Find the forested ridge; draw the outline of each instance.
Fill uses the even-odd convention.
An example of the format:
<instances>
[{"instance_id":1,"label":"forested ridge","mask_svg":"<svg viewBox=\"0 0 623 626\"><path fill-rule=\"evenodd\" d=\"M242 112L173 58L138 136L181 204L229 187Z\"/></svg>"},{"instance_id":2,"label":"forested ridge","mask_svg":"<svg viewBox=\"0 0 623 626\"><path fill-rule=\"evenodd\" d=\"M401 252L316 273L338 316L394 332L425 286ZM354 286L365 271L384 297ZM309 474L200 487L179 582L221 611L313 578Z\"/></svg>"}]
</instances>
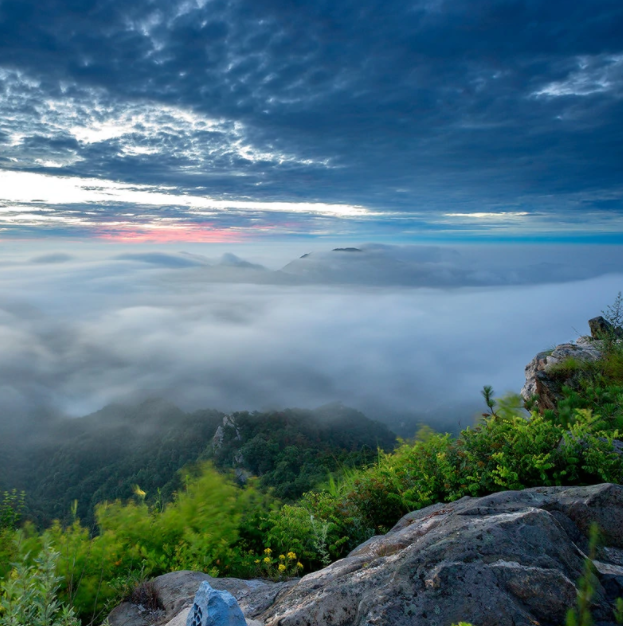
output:
<instances>
[{"instance_id":1,"label":"forested ridge","mask_svg":"<svg viewBox=\"0 0 623 626\"><path fill-rule=\"evenodd\" d=\"M168 502L182 485L179 470L190 464L212 460L215 466L224 470L237 468L242 479L249 475L257 476L265 489L272 488L277 496L288 501L296 498L328 478L330 472L371 462L376 457L377 449L391 450L397 438L384 426L368 419L360 412L335 404L315 410L289 409L281 411L233 413L230 419L231 426L223 427L224 413L212 409L187 413L161 399L151 399L136 406L112 405L83 418L59 420L30 436L7 438L0 449L4 490L26 491L25 517L41 525L47 525L55 519L66 521L77 515L89 528L94 522L94 508L98 503L132 498L137 485L146 493L147 503ZM222 433L218 447L213 444L214 435L220 426Z\"/></svg>"}]
</instances>

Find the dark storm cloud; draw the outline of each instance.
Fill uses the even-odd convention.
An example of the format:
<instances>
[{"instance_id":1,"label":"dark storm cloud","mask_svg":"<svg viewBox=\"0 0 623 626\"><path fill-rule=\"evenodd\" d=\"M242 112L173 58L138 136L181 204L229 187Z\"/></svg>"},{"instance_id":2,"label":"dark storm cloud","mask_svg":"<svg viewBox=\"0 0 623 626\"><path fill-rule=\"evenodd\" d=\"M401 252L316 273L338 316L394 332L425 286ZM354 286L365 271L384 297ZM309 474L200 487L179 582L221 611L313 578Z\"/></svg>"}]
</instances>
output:
<instances>
[{"instance_id":1,"label":"dark storm cloud","mask_svg":"<svg viewBox=\"0 0 623 626\"><path fill-rule=\"evenodd\" d=\"M623 193L620 177L623 107L623 7L618 0L601 0L597 3L525 0L419 0L409 3L395 1L229 0L162 2L4 0L0 5L0 64L5 71L0 102L7 110L0 131L9 138L10 167L49 170L140 183L172 185L187 192L260 199L317 200L355 204L406 214L487 211L522 211L553 216L553 228L564 229L590 211L619 215ZM97 134L79 131L104 126Z\"/></svg>"}]
</instances>

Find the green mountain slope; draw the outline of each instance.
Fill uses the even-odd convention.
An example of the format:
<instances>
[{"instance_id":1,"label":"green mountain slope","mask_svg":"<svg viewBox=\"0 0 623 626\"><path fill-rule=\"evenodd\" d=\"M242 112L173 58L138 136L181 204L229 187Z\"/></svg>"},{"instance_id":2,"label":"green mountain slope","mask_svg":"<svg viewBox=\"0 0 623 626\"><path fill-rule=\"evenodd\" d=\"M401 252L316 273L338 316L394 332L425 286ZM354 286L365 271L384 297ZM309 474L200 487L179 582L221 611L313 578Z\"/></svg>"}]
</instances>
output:
<instances>
[{"instance_id":1,"label":"green mountain slope","mask_svg":"<svg viewBox=\"0 0 623 626\"><path fill-rule=\"evenodd\" d=\"M250 474L259 476L261 485L275 490L276 495L287 500L296 498L328 477L328 473L375 460L378 446L388 451L395 444L395 437L386 427L370 420L360 413L339 405L331 405L314 411L294 409L276 412L236 413L228 417L219 411L205 410L188 413L162 400L149 400L137 406L111 405L84 418L57 420L44 432L33 433L31 437L19 437L0 446L2 489L15 488L26 491L29 518L44 526L54 519L70 521L72 505L77 500L77 515L87 527L92 525L94 507L98 502L131 499L136 485L146 492L148 502L168 501L182 485L179 470L188 464L210 459L222 470L237 469L242 480ZM213 440L220 426L219 444L215 446ZM224 421L236 426L223 426Z\"/></svg>"}]
</instances>

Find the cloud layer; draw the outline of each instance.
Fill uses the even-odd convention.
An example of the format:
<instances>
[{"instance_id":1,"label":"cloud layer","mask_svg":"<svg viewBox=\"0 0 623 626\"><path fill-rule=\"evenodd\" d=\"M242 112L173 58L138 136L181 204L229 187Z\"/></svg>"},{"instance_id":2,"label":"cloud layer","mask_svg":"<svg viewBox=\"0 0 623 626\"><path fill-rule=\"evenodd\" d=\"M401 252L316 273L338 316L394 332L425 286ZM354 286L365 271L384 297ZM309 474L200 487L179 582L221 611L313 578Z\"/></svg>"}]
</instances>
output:
<instances>
[{"instance_id":1,"label":"cloud layer","mask_svg":"<svg viewBox=\"0 0 623 626\"><path fill-rule=\"evenodd\" d=\"M443 412L445 406L458 405L452 416L466 424L483 384L492 384L497 391L519 390L523 381L523 368L536 352L587 331L586 321L608 305L622 287L623 274L603 274L615 268L615 251L596 260L595 250L542 250L520 247L499 263L495 272L483 273L501 251L369 247L368 252L315 252L292 263L295 267L316 256L314 280L288 267L275 271L231 253L219 258L195 254L103 248L89 255L46 252L27 259L4 255L0 275L0 380L0 416L19 421L27 413L49 411L81 415L113 402L161 396L186 408L253 409L280 406L312 407L340 400L378 417ZM380 286L374 267L386 278L392 271L396 276L393 286ZM445 289L426 287L444 275L453 279ZM577 269L584 268L583 281L570 280ZM367 254L363 269L354 265Z\"/></svg>"}]
</instances>

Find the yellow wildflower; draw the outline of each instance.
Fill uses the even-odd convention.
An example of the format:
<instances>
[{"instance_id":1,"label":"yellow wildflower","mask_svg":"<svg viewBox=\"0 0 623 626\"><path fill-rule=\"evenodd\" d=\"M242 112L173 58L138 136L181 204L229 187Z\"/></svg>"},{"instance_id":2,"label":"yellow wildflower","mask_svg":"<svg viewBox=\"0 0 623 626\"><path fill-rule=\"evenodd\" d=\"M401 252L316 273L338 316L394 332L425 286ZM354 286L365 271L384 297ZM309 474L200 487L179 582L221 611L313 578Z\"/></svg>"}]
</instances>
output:
<instances>
[{"instance_id":1,"label":"yellow wildflower","mask_svg":"<svg viewBox=\"0 0 623 626\"><path fill-rule=\"evenodd\" d=\"M284 556L286 555L281 554L283 555L279 555L279 560L284 561L286 557Z\"/></svg>"},{"instance_id":2,"label":"yellow wildflower","mask_svg":"<svg viewBox=\"0 0 623 626\"><path fill-rule=\"evenodd\" d=\"M138 496L141 500L144 500L146 496L146 492L142 490L139 486L140 485L134 485L133 490L134 494Z\"/></svg>"},{"instance_id":3,"label":"yellow wildflower","mask_svg":"<svg viewBox=\"0 0 623 626\"><path fill-rule=\"evenodd\" d=\"M260 559L256 559L255 562L255 564L259 564L260 563Z\"/></svg>"},{"instance_id":4,"label":"yellow wildflower","mask_svg":"<svg viewBox=\"0 0 623 626\"><path fill-rule=\"evenodd\" d=\"M280 573L281 573L285 572L286 568L287 567L283 564L279 564L278 568Z\"/></svg>"},{"instance_id":5,"label":"yellow wildflower","mask_svg":"<svg viewBox=\"0 0 623 626\"><path fill-rule=\"evenodd\" d=\"M297 562L297 568L299 569L303 569L303 564L301 562Z\"/></svg>"},{"instance_id":6,"label":"yellow wildflower","mask_svg":"<svg viewBox=\"0 0 623 626\"><path fill-rule=\"evenodd\" d=\"M265 557L263 560L263 561L265 564L269 564L271 563L271 559L269 557Z\"/></svg>"},{"instance_id":7,"label":"yellow wildflower","mask_svg":"<svg viewBox=\"0 0 623 626\"><path fill-rule=\"evenodd\" d=\"M272 552L273 551L269 548L266 548L264 551L265 554L270 555Z\"/></svg>"},{"instance_id":8,"label":"yellow wildflower","mask_svg":"<svg viewBox=\"0 0 623 626\"><path fill-rule=\"evenodd\" d=\"M297 555L293 552L291 551L287 553L287 558L290 560L295 560L297 559Z\"/></svg>"}]
</instances>

